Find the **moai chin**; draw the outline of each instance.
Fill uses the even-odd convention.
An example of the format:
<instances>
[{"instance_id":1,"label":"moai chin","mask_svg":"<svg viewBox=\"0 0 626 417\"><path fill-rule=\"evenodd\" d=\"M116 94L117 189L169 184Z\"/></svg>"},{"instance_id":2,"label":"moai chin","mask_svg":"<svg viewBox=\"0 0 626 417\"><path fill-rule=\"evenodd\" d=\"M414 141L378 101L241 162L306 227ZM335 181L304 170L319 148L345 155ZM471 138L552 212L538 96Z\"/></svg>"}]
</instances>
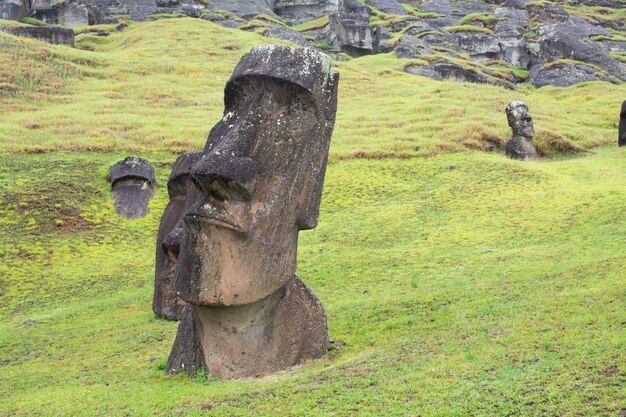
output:
<instances>
[{"instance_id":1,"label":"moai chin","mask_svg":"<svg viewBox=\"0 0 626 417\"><path fill-rule=\"evenodd\" d=\"M618 135L618 146L626 146L626 102L625 100L622 104L620 115L620 119Z\"/></svg>"},{"instance_id":2,"label":"moai chin","mask_svg":"<svg viewBox=\"0 0 626 417\"><path fill-rule=\"evenodd\" d=\"M330 58L316 50L273 45L254 48L241 58L225 88L225 107L223 119L211 129L201 160L190 171L194 186L190 192L181 248L173 287L187 303L166 368L167 373L185 372L193 373L203 366L209 374L228 378L263 375L298 364L303 358L318 358L326 354L328 341L326 317L320 301L295 274L298 232L316 227L329 148L336 113L338 74L332 70Z\"/></svg>"},{"instance_id":3,"label":"moai chin","mask_svg":"<svg viewBox=\"0 0 626 417\"><path fill-rule=\"evenodd\" d=\"M183 309L186 304L174 291L171 284L173 279L180 250L180 246L183 230L183 217L187 209L187 197L191 184L189 173L193 165L198 162L202 154L198 152L183 155L178 158L173 165L167 184L170 199L162 215L157 235L156 248L155 279L155 285L152 309L157 316L170 320L178 320L182 318Z\"/></svg>"},{"instance_id":4,"label":"moai chin","mask_svg":"<svg viewBox=\"0 0 626 417\"><path fill-rule=\"evenodd\" d=\"M155 179L155 173L150 163L145 159L132 155L120 161L111 167L106 178L111 183L112 193L114 197L116 214L131 219L145 217L149 211L148 205L154 194L153 186Z\"/></svg>"},{"instance_id":5,"label":"moai chin","mask_svg":"<svg viewBox=\"0 0 626 417\"><path fill-rule=\"evenodd\" d=\"M519 101L515 101L508 104L505 109L509 126L512 128L512 137L506 144L506 154L509 158L524 160L530 160L534 161L538 160L538 154L535 146L532 141L535 134L531 117L526 103Z\"/></svg>"}]
</instances>

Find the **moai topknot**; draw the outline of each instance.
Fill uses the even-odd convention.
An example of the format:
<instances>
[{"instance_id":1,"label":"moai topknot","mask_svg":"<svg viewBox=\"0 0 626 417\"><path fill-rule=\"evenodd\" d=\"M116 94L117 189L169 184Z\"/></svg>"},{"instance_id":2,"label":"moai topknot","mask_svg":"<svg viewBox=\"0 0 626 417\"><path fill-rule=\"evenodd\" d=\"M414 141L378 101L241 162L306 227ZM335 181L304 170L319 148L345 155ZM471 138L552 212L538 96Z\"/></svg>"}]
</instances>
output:
<instances>
[{"instance_id":1,"label":"moai topknot","mask_svg":"<svg viewBox=\"0 0 626 417\"><path fill-rule=\"evenodd\" d=\"M117 163L111 167L107 176L107 181L111 182L112 189L112 193L114 197L116 214L123 216L129 219L141 218L147 215L149 211L148 204L154 194L153 187L155 179L155 173L150 163L145 159L132 155Z\"/></svg>"},{"instance_id":2,"label":"moai topknot","mask_svg":"<svg viewBox=\"0 0 626 417\"><path fill-rule=\"evenodd\" d=\"M515 101L508 104L505 110L506 112L508 123L512 130L513 134L510 140L506 144L506 155L513 159L528 160L538 160L538 153L532 141L535 134L531 117L526 103L519 101Z\"/></svg>"},{"instance_id":3,"label":"moai topknot","mask_svg":"<svg viewBox=\"0 0 626 417\"><path fill-rule=\"evenodd\" d=\"M626 102L625 100L622 104L620 115L620 119L618 137L618 146L626 146Z\"/></svg>"},{"instance_id":4,"label":"moai topknot","mask_svg":"<svg viewBox=\"0 0 626 417\"><path fill-rule=\"evenodd\" d=\"M185 310L166 368L167 373L183 371L191 373L204 366L209 374L230 378L262 375L292 366L304 358L318 358L326 354L328 341L326 317L320 301L295 274L298 231L316 227L329 148L336 113L338 74L332 70L330 57L311 49L276 46L265 46L252 49L239 62L225 88L225 117L211 129L201 160L190 170L193 187L189 194L189 207L185 216L182 244L173 287L189 305Z\"/></svg>"},{"instance_id":5,"label":"moai topknot","mask_svg":"<svg viewBox=\"0 0 626 417\"><path fill-rule=\"evenodd\" d=\"M186 304L180 297L176 295L171 285L179 255L183 228L183 217L187 209L187 195L192 185L189 174L192 166L197 163L202 154L198 153L190 153L180 156L174 163L167 185L170 199L162 215L157 236L156 247L155 284L153 303L152 309L157 316L170 320L178 320L182 318L183 309Z\"/></svg>"}]
</instances>

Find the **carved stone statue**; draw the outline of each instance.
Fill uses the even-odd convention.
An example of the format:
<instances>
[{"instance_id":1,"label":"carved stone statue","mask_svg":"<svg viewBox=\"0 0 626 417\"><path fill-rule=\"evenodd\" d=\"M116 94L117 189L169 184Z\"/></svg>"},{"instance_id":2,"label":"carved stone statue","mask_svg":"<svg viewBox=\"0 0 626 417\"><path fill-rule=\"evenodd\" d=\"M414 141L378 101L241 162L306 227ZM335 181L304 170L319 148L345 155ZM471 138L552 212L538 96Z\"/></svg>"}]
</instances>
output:
<instances>
[{"instance_id":1,"label":"carved stone statue","mask_svg":"<svg viewBox=\"0 0 626 417\"><path fill-rule=\"evenodd\" d=\"M519 101L515 101L508 104L505 110L509 125L512 129L513 135L506 145L506 155L513 159L528 160L538 160L538 154L535 146L532 141L535 134L531 117L526 103Z\"/></svg>"},{"instance_id":2,"label":"carved stone statue","mask_svg":"<svg viewBox=\"0 0 626 417\"><path fill-rule=\"evenodd\" d=\"M626 146L626 102L625 100L622 104L620 115L619 131L618 136L618 144L621 148L621 146Z\"/></svg>"},{"instance_id":3,"label":"carved stone statue","mask_svg":"<svg viewBox=\"0 0 626 417\"><path fill-rule=\"evenodd\" d=\"M191 153L180 156L175 162L168 180L168 191L170 199L162 215L157 236L156 249L155 280L155 288L152 309L157 316L170 320L178 320L182 318L183 309L186 304L180 297L176 295L171 285L179 255L183 228L183 217L187 209L187 196L192 184L189 175L191 168L201 158L201 152Z\"/></svg>"},{"instance_id":4,"label":"carved stone statue","mask_svg":"<svg viewBox=\"0 0 626 417\"><path fill-rule=\"evenodd\" d=\"M149 211L148 204L154 194L153 187L155 176L154 170L149 162L145 159L132 155L117 163L111 167L107 176L107 181L111 182L112 186L112 193L114 197L116 214L123 216L129 219L141 218L147 215Z\"/></svg>"},{"instance_id":5,"label":"carved stone statue","mask_svg":"<svg viewBox=\"0 0 626 417\"><path fill-rule=\"evenodd\" d=\"M331 61L326 55L311 49L272 45L254 48L241 59L226 86L224 118L211 129L201 160L190 171L194 186L190 193L179 260L173 286L190 305L185 310L166 368L168 374L183 371L191 373L204 366L209 374L228 378L263 375L298 364L303 358L320 358L327 350L327 326L325 313L318 299L295 274L298 231L316 227L329 148L336 112L338 75L331 67Z\"/></svg>"}]
</instances>

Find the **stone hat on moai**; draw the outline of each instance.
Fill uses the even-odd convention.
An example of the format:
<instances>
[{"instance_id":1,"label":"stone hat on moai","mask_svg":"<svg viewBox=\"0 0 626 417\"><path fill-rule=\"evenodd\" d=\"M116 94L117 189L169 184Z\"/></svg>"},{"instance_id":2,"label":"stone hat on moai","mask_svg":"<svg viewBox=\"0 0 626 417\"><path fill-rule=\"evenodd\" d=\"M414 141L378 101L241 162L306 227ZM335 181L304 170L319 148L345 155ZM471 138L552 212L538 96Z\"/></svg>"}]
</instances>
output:
<instances>
[{"instance_id":1,"label":"stone hat on moai","mask_svg":"<svg viewBox=\"0 0 626 417\"><path fill-rule=\"evenodd\" d=\"M173 165L167 184L170 199L162 215L159 226L156 243L155 285L152 309L157 316L170 320L178 320L182 318L183 309L186 304L174 291L171 285L179 255L183 229L183 217L187 209L187 195L192 185L189 175L191 168L202 157L200 152L185 154L177 158Z\"/></svg>"},{"instance_id":2,"label":"stone hat on moai","mask_svg":"<svg viewBox=\"0 0 626 417\"><path fill-rule=\"evenodd\" d=\"M141 218L147 215L149 211L148 204L154 194L153 188L155 179L155 172L151 165L147 160L134 155L131 155L111 167L106 178L111 184L115 202L115 208L116 214L123 216L129 219Z\"/></svg>"},{"instance_id":3,"label":"stone hat on moai","mask_svg":"<svg viewBox=\"0 0 626 417\"><path fill-rule=\"evenodd\" d=\"M506 145L506 155L513 159L530 160L538 160L538 153L532 140L535 135L532 119L527 104L521 101L515 101L508 104L505 109L507 117L508 123L512 130L512 136Z\"/></svg>"},{"instance_id":4,"label":"stone hat on moai","mask_svg":"<svg viewBox=\"0 0 626 417\"><path fill-rule=\"evenodd\" d=\"M211 130L201 158L192 168L190 174L194 187L190 190L187 213L184 217L184 231L173 288L188 303L166 368L167 372L192 372L204 366L209 374L230 377L262 375L294 365L304 357L320 358L327 349L326 316L319 300L295 274L298 231L316 227L330 142L336 113L338 74L332 70L330 57L312 49L277 46L265 46L252 49L239 62L226 86L224 117Z\"/></svg>"}]
</instances>

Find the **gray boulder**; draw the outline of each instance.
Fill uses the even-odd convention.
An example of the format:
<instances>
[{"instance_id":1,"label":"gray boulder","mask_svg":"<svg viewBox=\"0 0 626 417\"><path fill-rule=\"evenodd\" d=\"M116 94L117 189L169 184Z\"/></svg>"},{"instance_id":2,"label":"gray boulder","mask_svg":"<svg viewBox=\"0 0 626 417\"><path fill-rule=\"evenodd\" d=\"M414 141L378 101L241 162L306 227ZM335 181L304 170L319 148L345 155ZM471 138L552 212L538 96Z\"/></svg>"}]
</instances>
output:
<instances>
[{"instance_id":1,"label":"gray boulder","mask_svg":"<svg viewBox=\"0 0 626 417\"><path fill-rule=\"evenodd\" d=\"M588 81L603 81L615 84L618 83L614 79L603 74L596 68L591 67L583 63L576 63L565 61L556 62L543 66L531 72L528 82L538 87L550 85L561 87L565 87Z\"/></svg>"}]
</instances>

